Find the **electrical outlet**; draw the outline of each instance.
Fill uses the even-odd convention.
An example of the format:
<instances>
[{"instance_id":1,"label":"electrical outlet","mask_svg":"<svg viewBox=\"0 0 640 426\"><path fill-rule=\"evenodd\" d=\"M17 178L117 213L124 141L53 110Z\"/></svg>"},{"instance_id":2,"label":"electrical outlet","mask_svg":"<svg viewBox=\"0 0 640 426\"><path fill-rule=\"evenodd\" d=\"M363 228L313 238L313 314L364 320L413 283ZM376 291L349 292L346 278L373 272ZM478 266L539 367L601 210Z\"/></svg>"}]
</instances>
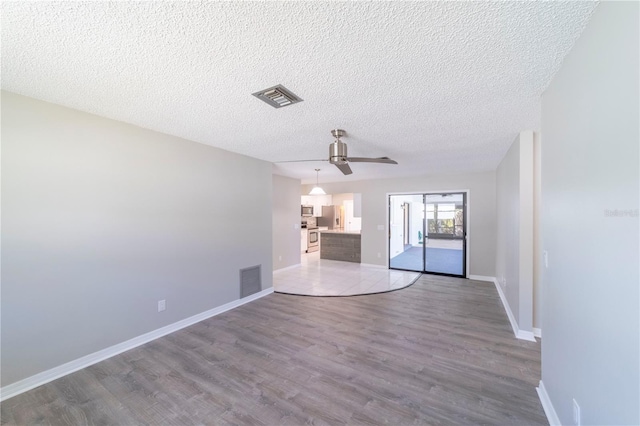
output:
<instances>
[{"instance_id":1,"label":"electrical outlet","mask_svg":"<svg viewBox=\"0 0 640 426\"><path fill-rule=\"evenodd\" d=\"M580 407L575 399L573 399L573 424L577 426L581 426L581 418Z\"/></svg>"},{"instance_id":2,"label":"electrical outlet","mask_svg":"<svg viewBox=\"0 0 640 426\"><path fill-rule=\"evenodd\" d=\"M162 300L158 301L158 312L164 311L166 308L166 300Z\"/></svg>"},{"instance_id":3,"label":"electrical outlet","mask_svg":"<svg viewBox=\"0 0 640 426\"><path fill-rule=\"evenodd\" d=\"M280 255L278 259L280 261L282 261L282 256Z\"/></svg>"},{"instance_id":4,"label":"electrical outlet","mask_svg":"<svg viewBox=\"0 0 640 426\"><path fill-rule=\"evenodd\" d=\"M379 251L377 254L378 259L379 258L381 258L381 254Z\"/></svg>"},{"instance_id":5,"label":"electrical outlet","mask_svg":"<svg viewBox=\"0 0 640 426\"><path fill-rule=\"evenodd\" d=\"M299 229L300 225L301 224L295 223L294 224L294 228L295 230Z\"/></svg>"},{"instance_id":6,"label":"electrical outlet","mask_svg":"<svg viewBox=\"0 0 640 426\"><path fill-rule=\"evenodd\" d=\"M548 259L548 253L545 249L543 252L543 256L544 264L545 268L548 268L549 264Z\"/></svg>"},{"instance_id":7,"label":"electrical outlet","mask_svg":"<svg viewBox=\"0 0 640 426\"><path fill-rule=\"evenodd\" d=\"M377 225L377 230L380 231L384 231L384 225Z\"/></svg>"}]
</instances>

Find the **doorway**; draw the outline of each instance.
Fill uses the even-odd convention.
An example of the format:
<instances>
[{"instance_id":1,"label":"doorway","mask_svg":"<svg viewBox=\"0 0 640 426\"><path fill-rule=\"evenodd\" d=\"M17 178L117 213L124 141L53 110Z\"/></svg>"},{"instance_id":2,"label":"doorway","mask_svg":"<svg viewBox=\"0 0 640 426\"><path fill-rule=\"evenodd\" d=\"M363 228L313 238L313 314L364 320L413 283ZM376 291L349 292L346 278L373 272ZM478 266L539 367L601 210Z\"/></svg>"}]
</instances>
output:
<instances>
[{"instance_id":1,"label":"doorway","mask_svg":"<svg viewBox=\"0 0 640 426\"><path fill-rule=\"evenodd\" d=\"M466 277L466 243L467 239L466 226L466 192L457 192L453 193L430 193L389 195L389 268L460 277Z\"/></svg>"}]
</instances>

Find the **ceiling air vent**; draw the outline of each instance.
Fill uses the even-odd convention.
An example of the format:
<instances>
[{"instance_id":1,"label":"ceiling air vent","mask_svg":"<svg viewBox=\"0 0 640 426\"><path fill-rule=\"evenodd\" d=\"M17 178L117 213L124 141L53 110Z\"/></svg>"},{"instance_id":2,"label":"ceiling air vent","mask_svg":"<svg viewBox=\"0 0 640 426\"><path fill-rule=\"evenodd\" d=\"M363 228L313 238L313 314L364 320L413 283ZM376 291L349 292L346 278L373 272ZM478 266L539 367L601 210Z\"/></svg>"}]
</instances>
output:
<instances>
[{"instance_id":1,"label":"ceiling air vent","mask_svg":"<svg viewBox=\"0 0 640 426\"><path fill-rule=\"evenodd\" d=\"M282 85L278 85L252 94L275 108L279 108L291 105L302 101L302 99L294 94L283 86Z\"/></svg>"}]
</instances>

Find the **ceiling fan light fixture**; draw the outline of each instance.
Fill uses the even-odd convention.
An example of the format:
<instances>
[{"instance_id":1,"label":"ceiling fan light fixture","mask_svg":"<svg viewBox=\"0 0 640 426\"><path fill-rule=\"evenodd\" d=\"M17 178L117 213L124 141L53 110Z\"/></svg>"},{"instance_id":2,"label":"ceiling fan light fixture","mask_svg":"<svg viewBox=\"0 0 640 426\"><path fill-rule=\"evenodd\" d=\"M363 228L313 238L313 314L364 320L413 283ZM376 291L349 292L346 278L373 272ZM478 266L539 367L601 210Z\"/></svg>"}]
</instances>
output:
<instances>
[{"instance_id":1,"label":"ceiling fan light fixture","mask_svg":"<svg viewBox=\"0 0 640 426\"><path fill-rule=\"evenodd\" d=\"M335 141L329 145L329 163L337 167L345 176L353 173L349 163L360 163L399 164L394 160L393 160L388 157L379 157L375 158L371 157L348 157L347 144L339 140L347 133L341 129L335 129L330 132L335 137ZM321 195L326 193L318 186L318 175L316 185L309 194L312 195ZM328 161L326 160L294 160L297 161ZM320 169L315 169L317 173Z\"/></svg>"},{"instance_id":2,"label":"ceiling fan light fixture","mask_svg":"<svg viewBox=\"0 0 640 426\"><path fill-rule=\"evenodd\" d=\"M311 190L309 193L309 195L326 195L326 192L319 186L318 179L318 174L320 170L321 169L315 169L317 175L316 184Z\"/></svg>"},{"instance_id":3,"label":"ceiling fan light fixture","mask_svg":"<svg viewBox=\"0 0 640 426\"><path fill-rule=\"evenodd\" d=\"M322 188L318 186L314 186L310 192L309 195L326 195L326 193Z\"/></svg>"},{"instance_id":4,"label":"ceiling fan light fixture","mask_svg":"<svg viewBox=\"0 0 640 426\"><path fill-rule=\"evenodd\" d=\"M329 160L331 164L339 165L340 164L346 164L348 155L347 152L347 145L338 139L337 139L332 143L330 144L329 151Z\"/></svg>"}]
</instances>

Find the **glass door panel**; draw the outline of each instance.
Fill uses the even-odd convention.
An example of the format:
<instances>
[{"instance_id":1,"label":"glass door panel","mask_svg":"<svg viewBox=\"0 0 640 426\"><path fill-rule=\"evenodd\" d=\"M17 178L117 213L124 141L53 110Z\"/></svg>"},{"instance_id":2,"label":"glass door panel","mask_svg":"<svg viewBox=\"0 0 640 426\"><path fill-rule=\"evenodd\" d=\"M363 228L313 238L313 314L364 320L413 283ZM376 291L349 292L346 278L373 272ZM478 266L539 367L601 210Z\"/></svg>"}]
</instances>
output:
<instances>
[{"instance_id":1,"label":"glass door panel","mask_svg":"<svg viewBox=\"0 0 640 426\"><path fill-rule=\"evenodd\" d=\"M424 268L423 243L424 238L424 206L422 193L412 195L392 195L389 199L389 242L390 268L423 272Z\"/></svg>"},{"instance_id":2,"label":"glass door panel","mask_svg":"<svg viewBox=\"0 0 640 426\"><path fill-rule=\"evenodd\" d=\"M427 213L427 235L424 253L425 263L425 272L461 276L465 276L465 241L464 210L466 193L457 193L455 194L425 194L425 202Z\"/></svg>"},{"instance_id":3,"label":"glass door panel","mask_svg":"<svg viewBox=\"0 0 640 426\"><path fill-rule=\"evenodd\" d=\"M466 193L433 193L425 194L389 195L389 268L466 277Z\"/></svg>"}]
</instances>

